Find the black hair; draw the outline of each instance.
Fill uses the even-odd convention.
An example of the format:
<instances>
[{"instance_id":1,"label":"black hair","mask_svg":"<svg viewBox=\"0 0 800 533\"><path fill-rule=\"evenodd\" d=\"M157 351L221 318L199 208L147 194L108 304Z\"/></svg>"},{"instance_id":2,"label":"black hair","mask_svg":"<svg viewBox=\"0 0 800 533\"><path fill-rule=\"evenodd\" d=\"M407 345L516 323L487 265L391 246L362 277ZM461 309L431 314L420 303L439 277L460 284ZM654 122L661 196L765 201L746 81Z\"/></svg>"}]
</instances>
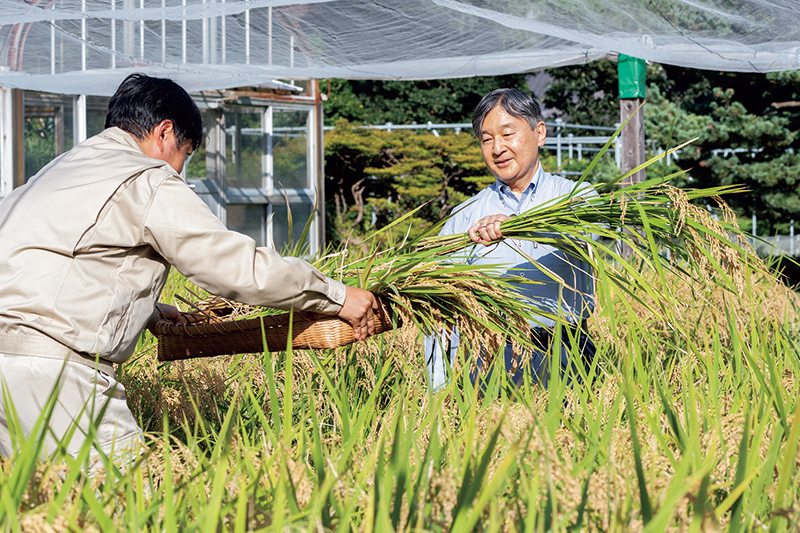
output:
<instances>
[{"instance_id":1,"label":"black hair","mask_svg":"<svg viewBox=\"0 0 800 533\"><path fill-rule=\"evenodd\" d=\"M144 140L151 134L154 128L164 120L171 120L178 146L183 146L187 141L191 142L193 151L199 147L203 138L203 127L201 114L197 106L186 91L170 79L152 77L139 73L134 73L125 78L110 100L104 127L118 127L133 135L138 140Z\"/></svg>"},{"instance_id":2,"label":"black hair","mask_svg":"<svg viewBox=\"0 0 800 533\"><path fill-rule=\"evenodd\" d=\"M530 95L517 89L502 88L492 91L484 96L475 108L472 115L472 123L475 136L480 139L482 126L487 114L497 106L501 106L506 112L515 117L525 119L529 124L532 130L535 130L537 124L543 121L541 109L537 101Z\"/></svg>"}]
</instances>

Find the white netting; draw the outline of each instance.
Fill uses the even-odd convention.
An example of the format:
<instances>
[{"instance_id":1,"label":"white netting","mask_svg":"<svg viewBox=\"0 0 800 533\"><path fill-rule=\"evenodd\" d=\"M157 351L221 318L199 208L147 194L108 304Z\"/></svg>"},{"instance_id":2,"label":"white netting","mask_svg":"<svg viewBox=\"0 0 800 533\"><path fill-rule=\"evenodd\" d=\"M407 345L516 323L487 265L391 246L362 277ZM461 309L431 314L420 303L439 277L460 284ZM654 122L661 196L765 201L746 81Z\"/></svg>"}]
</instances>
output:
<instances>
[{"instance_id":1,"label":"white netting","mask_svg":"<svg viewBox=\"0 0 800 533\"><path fill-rule=\"evenodd\" d=\"M265 0L0 0L0 85L62 93L109 95L127 72L139 71L170 76L191 91L261 84L273 79L338 78L437 78L503 74L586 62L617 52L658 62L713 70L762 72L800 68L800 0L493 0L378 0L374 1L312 0L293 2Z\"/></svg>"}]
</instances>

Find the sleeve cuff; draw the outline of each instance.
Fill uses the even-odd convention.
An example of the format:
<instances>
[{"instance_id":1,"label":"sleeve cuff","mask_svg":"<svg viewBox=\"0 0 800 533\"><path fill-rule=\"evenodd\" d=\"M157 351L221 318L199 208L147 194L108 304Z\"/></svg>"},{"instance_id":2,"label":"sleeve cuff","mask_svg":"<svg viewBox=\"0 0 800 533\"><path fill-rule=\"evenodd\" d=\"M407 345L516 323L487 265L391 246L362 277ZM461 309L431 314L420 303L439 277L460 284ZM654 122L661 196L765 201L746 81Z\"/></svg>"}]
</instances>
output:
<instances>
[{"instance_id":1,"label":"sleeve cuff","mask_svg":"<svg viewBox=\"0 0 800 533\"><path fill-rule=\"evenodd\" d=\"M332 278L328 278L328 291L327 295L329 299L337 304L341 307L344 303L346 295L346 286L341 282Z\"/></svg>"}]
</instances>

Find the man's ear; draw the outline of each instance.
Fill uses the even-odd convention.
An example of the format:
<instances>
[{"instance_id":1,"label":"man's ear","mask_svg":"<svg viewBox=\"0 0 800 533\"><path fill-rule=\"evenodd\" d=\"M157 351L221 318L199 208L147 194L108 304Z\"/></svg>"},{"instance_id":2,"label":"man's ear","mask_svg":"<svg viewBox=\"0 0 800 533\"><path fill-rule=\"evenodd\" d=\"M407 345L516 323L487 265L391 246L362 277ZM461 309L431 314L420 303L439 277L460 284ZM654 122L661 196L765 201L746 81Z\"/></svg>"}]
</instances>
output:
<instances>
[{"instance_id":1,"label":"man's ear","mask_svg":"<svg viewBox=\"0 0 800 533\"><path fill-rule=\"evenodd\" d=\"M544 122L540 122L536 125L535 132L537 135L537 143L540 148L544 146L547 134L547 130L546 126Z\"/></svg>"},{"instance_id":2,"label":"man's ear","mask_svg":"<svg viewBox=\"0 0 800 533\"><path fill-rule=\"evenodd\" d=\"M172 121L168 119L165 119L155 126L151 133L153 141L156 143L160 151L164 151L166 148L166 143L174 137L174 127Z\"/></svg>"}]
</instances>

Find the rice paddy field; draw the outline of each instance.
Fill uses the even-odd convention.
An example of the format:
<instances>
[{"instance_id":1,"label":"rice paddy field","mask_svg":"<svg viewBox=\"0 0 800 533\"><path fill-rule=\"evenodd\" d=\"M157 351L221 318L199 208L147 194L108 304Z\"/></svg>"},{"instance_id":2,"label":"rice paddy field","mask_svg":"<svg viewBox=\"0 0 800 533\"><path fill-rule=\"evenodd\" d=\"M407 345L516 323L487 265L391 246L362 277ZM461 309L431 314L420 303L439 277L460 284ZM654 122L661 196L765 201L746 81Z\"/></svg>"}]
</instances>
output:
<instances>
[{"instance_id":1,"label":"rice paddy field","mask_svg":"<svg viewBox=\"0 0 800 533\"><path fill-rule=\"evenodd\" d=\"M158 363L154 337L144 335L132 360L117 369L130 405L148 436L144 455L127 467L107 459L101 472L87 477L88 448L77 458L57 456L41 462L33 444L22 446L16 457L0 459L0 529L7 531L305 531L309 532L462 531L544 532L549 531L800 531L800 403L798 333L800 301L795 293L761 265L742 260L732 270L706 253L704 267L690 275L673 257L656 263L633 258L624 269L616 257L605 257L597 270L596 308L588 324L598 350L585 384L569 384L553 371L548 389L529 383L511 388L499 367L483 387L472 386L464 358L458 360L448 387L434 394L429 391L419 325L408 319L403 327L339 349L262 353ZM176 294L191 300L199 290L173 271L161 301L176 302Z\"/></svg>"}]
</instances>

